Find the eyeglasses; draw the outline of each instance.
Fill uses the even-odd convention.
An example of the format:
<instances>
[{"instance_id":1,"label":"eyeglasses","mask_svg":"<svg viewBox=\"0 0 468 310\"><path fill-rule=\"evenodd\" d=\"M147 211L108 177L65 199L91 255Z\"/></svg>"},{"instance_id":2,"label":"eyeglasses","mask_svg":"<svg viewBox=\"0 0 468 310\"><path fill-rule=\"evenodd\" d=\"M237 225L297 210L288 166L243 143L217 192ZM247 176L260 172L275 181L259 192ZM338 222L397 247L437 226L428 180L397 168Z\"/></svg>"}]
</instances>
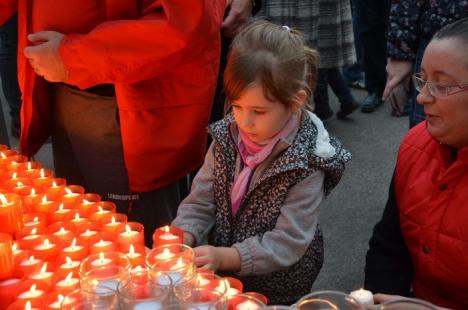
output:
<instances>
[{"instance_id":1,"label":"eyeglasses","mask_svg":"<svg viewBox=\"0 0 468 310\"><path fill-rule=\"evenodd\" d=\"M436 83L427 81L422 79L419 74L412 75L412 80L415 88L419 93L426 85L430 95L436 98L446 98L451 95L467 90L468 90L468 84L462 85L443 85Z\"/></svg>"}]
</instances>

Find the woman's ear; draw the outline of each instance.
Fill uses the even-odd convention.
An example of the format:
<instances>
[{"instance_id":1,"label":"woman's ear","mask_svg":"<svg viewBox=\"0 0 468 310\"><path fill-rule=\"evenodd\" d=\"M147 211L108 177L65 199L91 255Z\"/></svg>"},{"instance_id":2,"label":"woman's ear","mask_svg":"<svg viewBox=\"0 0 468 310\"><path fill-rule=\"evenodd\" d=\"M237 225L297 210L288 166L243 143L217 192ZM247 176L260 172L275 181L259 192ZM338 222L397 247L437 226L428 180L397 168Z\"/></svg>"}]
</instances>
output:
<instances>
[{"instance_id":1,"label":"woman's ear","mask_svg":"<svg viewBox=\"0 0 468 310\"><path fill-rule=\"evenodd\" d=\"M306 104L307 98L307 94L305 90L299 90L299 91L295 93L292 106L293 112L296 112L300 110Z\"/></svg>"}]
</instances>

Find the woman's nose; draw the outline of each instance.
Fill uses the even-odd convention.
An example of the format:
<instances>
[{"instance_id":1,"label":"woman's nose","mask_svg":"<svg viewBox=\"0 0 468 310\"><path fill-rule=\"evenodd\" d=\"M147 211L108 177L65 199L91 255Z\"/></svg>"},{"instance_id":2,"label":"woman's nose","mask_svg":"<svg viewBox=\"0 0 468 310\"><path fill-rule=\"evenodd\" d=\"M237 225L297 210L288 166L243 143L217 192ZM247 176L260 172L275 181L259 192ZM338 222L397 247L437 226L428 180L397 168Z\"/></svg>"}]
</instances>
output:
<instances>
[{"instance_id":1,"label":"woman's nose","mask_svg":"<svg viewBox=\"0 0 468 310\"><path fill-rule=\"evenodd\" d=\"M428 88L426 84L421 90L417 96L416 99L417 102L422 105L434 102L435 98L435 97L430 94Z\"/></svg>"}]
</instances>

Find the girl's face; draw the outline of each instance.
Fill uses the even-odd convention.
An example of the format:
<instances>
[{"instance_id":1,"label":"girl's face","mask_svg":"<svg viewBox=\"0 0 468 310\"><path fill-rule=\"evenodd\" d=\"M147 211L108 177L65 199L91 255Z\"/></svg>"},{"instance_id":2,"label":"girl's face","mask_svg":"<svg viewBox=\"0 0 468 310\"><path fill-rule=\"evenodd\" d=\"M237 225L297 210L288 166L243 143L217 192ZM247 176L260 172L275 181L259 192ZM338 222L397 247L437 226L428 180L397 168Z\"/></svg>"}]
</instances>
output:
<instances>
[{"instance_id":1,"label":"girl's face","mask_svg":"<svg viewBox=\"0 0 468 310\"><path fill-rule=\"evenodd\" d=\"M255 143L262 144L266 143L266 141L274 136L284 127L291 116L293 109L287 107L279 101L269 101L264 95L262 86L256 83L246 89L238 100L232 102L232 106L235 120L239 128Z\"/></svg>"},{"instance_id":2,"label":"girl's face","mask_svg":"<svg viewBox=\"0 0 468 310\"><path fill-rule=\"evenodd\" d=\"M468 90L452 94L444 98L436 98L430 95L426 85L421 90L417 97L417 101L424 106L427 123L427 130L435 139L445 144L459 149L468 145ZM457 39L449 38L450 39L433 40L426 49L421 66L421 78L427 81L447 86L456 85L464 85L468 84L468 61L466 57L466 45ZM459 89L454 86L453 90Z\"/></svg>"}]
</instances>

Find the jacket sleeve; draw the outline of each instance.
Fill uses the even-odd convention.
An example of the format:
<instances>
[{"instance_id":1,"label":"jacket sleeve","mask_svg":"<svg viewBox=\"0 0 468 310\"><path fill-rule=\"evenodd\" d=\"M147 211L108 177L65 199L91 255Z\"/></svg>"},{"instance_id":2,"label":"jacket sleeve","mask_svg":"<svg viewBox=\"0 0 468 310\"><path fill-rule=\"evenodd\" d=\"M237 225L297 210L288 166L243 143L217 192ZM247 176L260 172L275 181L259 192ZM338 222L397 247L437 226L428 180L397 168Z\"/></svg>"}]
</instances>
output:
<instances>
[{"instance_id":1,"label":"jacket sleeve","mask_svg":"<svg viewBox=\"0 0 468 310\"><path fill-rule=\"evenodd\" d=\"M267 232L262 236L258 236L247 238L242 242L234 244L233 247L237 249L241 258L241 269L238 274L242 276L266 274L288 267L300 260L313 240L318 220L319 207L324 198L324 171L318 170L298 184L294 186L290 189L282 207L280 215L273 230Z\"/></svg>"},{"instance_id":2,"label":"jacket sleeve","mask_svg":"<svg viewBox=\"0 0 468 310\"><path fill-rule=\"evenodd\" d=\"M172 224L193 235L197 244L199 244L201 240L204 240L215 223L215 212L216 206L214 200L213 179L214 181L213 170L214 159L213 156L213 143L206 154L204 163L199 171L193 181L191 190L189 195L183 200L178 209L177 215Z\"/></svg>"},{"instance_id":3,"label":"jacket sleeve","mask_svg":"<svg viewBox=\"0 0 468 310\"><path fill-rule=\"evenodd\" d=\"M18 0L1 0L0 3L0 27L6 23L14 14L16 11L17 13L18 5Z\"/></svg>"},{"instance_id":4,"label":"jacket sleeve","mask_svg":"<svg viewBox=\"0 0 468 310\"><path fill-rule=\"evenodd\" d=\"M375 293L395 294L405 296L411 296L411 287L413 271L412 263L410 255L403 238L400 226L398 208L395 193L395 179L393 176L389 191L389 197L381 219L374 228L372 237L369 242L369 249L366 256L365 275L365 287Z\"/></svg>"},{"instance_id":5,"label":"jacket sleeve","mask_svg":"<svg viewBox=\"0 0 468 310\"><path fill-rule=\"evenodd\" d=\"M153 78L172 69L179 64L201 57L204 49L208 47L219 34L225 6L225 0L151 0L141 11L142 18L131 20L118 20L105 22L100 24L87 34L70 34L65 36L60 47L60 53L63 61L69 72L67 83L75 85L81 88L85 88L102 83L132 83Z\"/></svg>"},{"instance_id":6,"label":"jacket sleeve","mask_svg":"<svg viewBox=\"0 0 468 310\"><path fill-rule=\"evenodd\" d=\"M422 15L426 0L392 0L391 9L389 19L388 44L388 54L391 59L398 60L408 60L413 61L417 52L419 43L420 29L420 20Z\"/></svg>"}]
</instances>

